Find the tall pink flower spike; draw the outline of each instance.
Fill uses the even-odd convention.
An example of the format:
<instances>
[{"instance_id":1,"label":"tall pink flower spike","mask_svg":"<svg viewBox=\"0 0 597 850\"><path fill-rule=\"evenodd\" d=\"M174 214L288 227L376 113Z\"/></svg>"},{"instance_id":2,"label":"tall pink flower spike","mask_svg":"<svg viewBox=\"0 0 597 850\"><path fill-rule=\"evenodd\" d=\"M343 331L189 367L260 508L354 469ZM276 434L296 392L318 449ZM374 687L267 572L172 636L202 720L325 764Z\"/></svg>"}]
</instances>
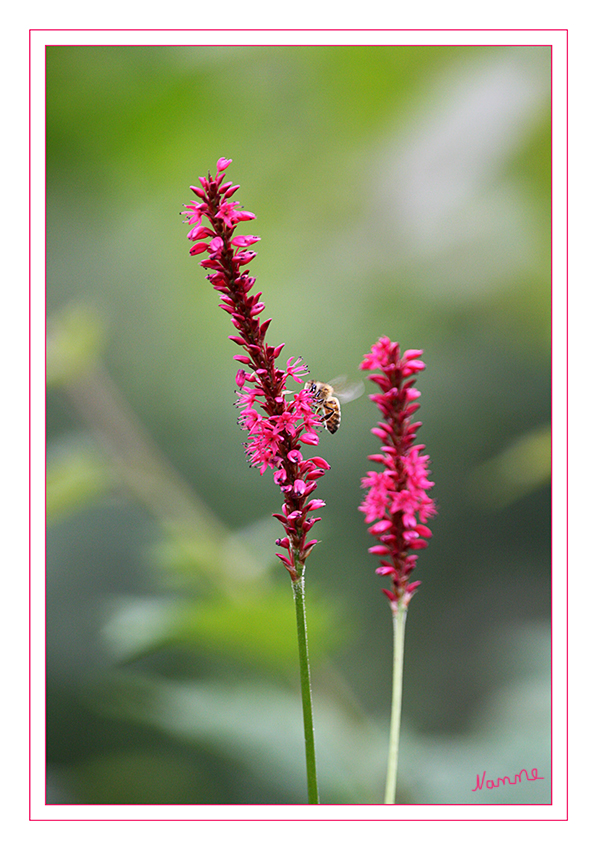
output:
<instances>
[{"instance_id":1,"label":"tall pink flower spike","mask_svg":"<svg viewBox=\"0 0 597 850\"><path fill-rule=\"evenodd\" d=\"M383 419L371 432L382 440L381 453L370 455L369 459L382 465L382 472L369 472L362 480L362 487L368 491L359 509L365 514L365 521L372 524L368 530L379 542L368 549L373 554L381 557L381 565L375 572L391 577L392 590L383 589L394 611L399 605L406 609L420 581L410 582L410 576L416 564L417 556L416 551L426 547L431 533L426 523L436 512L434 501L426 493L434 484L428 480L428 455L421 454L425 447L421 444L413 445L420 422L411 422L411 418L420 406L415 400L421 395L414 387L415 375L425 368L420 350L406 350L401 357L398 344L383 336L364 358L359 368L366 370L379 370L368 378L379 386L380 392L370 396L382 413Z\"/></svg>"},{"instance_id":2,"label":"tall pink flower spike","mask_svg":"<svg viewBox=\"0 0 597 850\"><path fill-rule=\"evenodd\" d=\"M235 331L229 338L246 352L234 357L241 365L236 377L240 427L248 433L245 449L249 463L259 468L261 476L269 468L274 470L274 480L283 494L282 512L273 514L283 525L286 535L275 543L288 554L278 554L294 582L298 577L298 570L318 540L307 540L308 532L320 518L310 515L326 503L320 499L312 498L318 480L330 466L322 457L303 458L302 445L317 445L320 440L315 428L322 425L312 406L312 398L303 388L293 396L286 387L289 377L301 385L308 371L300 358L288 358L284 369L275 364L285 344L272 347L264 341L271 319L261 321L260 316L265 307L260 293L250 294L256 281L245 268L256 255L251 248L261 237L249 235L233 235L238 224L255 218L254 214L239 208L239 202L229 200L240 187L223 180L231 159L219 158L216 176L199 177L200 187L189 187L200 200L186 205L184 214L191 229L187 237L196 244L189 250L192 256L208 253L200 264L211 272L206 277L220 296L222 309L229 314Z\"/></svg>"}]
</instances>

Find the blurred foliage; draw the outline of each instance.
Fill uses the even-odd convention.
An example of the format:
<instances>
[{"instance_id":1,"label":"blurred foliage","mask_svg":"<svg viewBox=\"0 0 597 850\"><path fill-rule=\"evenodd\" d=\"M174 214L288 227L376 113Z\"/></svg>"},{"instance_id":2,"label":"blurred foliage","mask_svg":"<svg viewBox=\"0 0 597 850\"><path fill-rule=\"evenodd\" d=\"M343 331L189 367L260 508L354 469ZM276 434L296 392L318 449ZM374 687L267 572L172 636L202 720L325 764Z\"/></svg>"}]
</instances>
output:
<instances>
[{"instance_id":1,"label":"blurred foliage","mask_svg":"<svg viewBox=\"0 0 597 850\"><path fill-rule=\"evenodd\" d=\"M497 456L481 464L471 475L471 486L474 494L484 500L488 506L501 508L523 497L528 493L549 484L551 473L551 429L543 426L519 437Z\"/></svg>"},{"instance_id":2,"label":"blurred foliage","mask_svg":"<svg viewBox=\"0 0 597 850\"><path fill-rule=\"evenodd\" d=\"M49 389L66 385L83 375L96 364L102 352L105 331L100 317L84 303L79 302L62 310L59 315L53 313L47 331L46 354L46 380Z\"/></svg>"},{"instance_id":3,"label":"blurred foliage","mask_svg":"<svg viewBox=\"0 0 597 850\"><path fill-rule=\"evenodd\" d=\"M229 324L194 259L177 213L191 197L188 187L225 155L242 204L258 215L247 231L263 237L253 268L273 323L268 334L271 344L285 341L284 357L303 355L315 378L357 377L360 358L382 333L424 353L428 368L420 377L422 436L431 455L438 511L431 545L418 562L422 587L410 609L407 635L400 793L402 802L544 802L549 801L550 701L550 52L539 47L55 47L47 49L48 542L47 563L48 800L57 803L292 803L306 800L291 588L274 552L280 496L270 477L246 466L234 407L234 363ZM316 733L323 803L378 802L382 795L390 689L391 622L358 506L376 414L365 396L346 407L338 435L323 434L319 450L333 466L317 488L326 503L307 573L309 637L313 663ZM511 775L537 766L542 782L473 795L477 773Z\"/></svg>"},{"instance_id":4,"label":"blurred foliage","mask_svg":"<svg viewBox=\"0 0 597 850\"><path fill-rule=\"evenodd\" d=\"M74 511L81 510L100 496L105 494L110 480L108 471L94 451L69 446L53 456L48 457L46 472L46 516L49 523L58 520Z\"/></svg>"}]
</instances>

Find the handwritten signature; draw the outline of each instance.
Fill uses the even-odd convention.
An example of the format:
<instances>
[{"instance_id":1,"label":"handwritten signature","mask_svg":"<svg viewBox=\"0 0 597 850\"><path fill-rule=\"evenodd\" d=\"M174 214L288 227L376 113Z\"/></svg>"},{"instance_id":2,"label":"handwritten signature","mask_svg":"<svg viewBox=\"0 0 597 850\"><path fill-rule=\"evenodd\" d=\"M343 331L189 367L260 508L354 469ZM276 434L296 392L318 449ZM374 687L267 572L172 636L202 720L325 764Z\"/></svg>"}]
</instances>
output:
<instances>
[{"instance_id":1,"label":"handwritten signature","mask_svg":"<svg viewBox=\"0 0 597 850\"><path fill-rule=\"evenodd\" d=\"M519 773L515 774L513 780L509 776L499 777L495 779L486 779L486 771L483 772L482 779L477 773L477 785L472 791L482 790L484 786L488 790L496 788L506 784L515 785L521 782L523 773L528 781L532 781L544 779L544 777L538 776L538 768L532 768L530 777L527 770L523 768Z\"/></svg>"}]
</instances>

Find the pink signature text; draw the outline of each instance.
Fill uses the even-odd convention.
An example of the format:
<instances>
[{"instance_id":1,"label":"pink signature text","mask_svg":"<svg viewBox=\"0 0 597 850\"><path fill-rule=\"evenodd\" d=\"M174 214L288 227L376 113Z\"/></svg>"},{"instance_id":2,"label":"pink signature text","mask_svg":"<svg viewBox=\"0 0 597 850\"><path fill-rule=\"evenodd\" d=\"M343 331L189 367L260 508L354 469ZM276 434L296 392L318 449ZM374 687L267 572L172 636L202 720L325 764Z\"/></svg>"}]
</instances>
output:
<instances>
[{"instance_id":1,"label":"pink signature text","mask_svg":"<svg viewBox=\"0 0 597 850\"><path fill-rule=\"evenodd\" d=\"M502 785L515 785L521 782L523 773L528 781L532 781L544 779L544 777L538 776L538 768L532 768L529 775L524 767L519 773L516 774L512 780L509 776L499 777L495 780L489 779L486 780L486 771L483 772L482 779L477 773L477 786L471 790L474 791L480 790L484 787L489 790L500 787Z\"/></svg>"}]
</instances>

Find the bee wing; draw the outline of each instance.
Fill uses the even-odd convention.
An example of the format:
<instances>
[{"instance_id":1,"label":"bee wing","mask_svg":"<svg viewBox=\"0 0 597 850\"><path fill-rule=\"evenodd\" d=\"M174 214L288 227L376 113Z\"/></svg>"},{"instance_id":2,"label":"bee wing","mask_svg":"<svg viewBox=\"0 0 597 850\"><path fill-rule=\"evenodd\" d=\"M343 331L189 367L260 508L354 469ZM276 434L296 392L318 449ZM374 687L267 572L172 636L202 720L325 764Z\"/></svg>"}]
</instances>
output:
<instances>
[{"instance_id":1,"label":"bee wing","mask_svg":"<svg viewBox=\"0 0 597 850\"><path fill-rule=\"evenodd\" d=\"M333 389L335 397L342 403L347 403L354 400L363 394L365 386L363 381L353 382L348 382L346 376L340 376L329 382Z\"/></svg>"}]
</instances>

